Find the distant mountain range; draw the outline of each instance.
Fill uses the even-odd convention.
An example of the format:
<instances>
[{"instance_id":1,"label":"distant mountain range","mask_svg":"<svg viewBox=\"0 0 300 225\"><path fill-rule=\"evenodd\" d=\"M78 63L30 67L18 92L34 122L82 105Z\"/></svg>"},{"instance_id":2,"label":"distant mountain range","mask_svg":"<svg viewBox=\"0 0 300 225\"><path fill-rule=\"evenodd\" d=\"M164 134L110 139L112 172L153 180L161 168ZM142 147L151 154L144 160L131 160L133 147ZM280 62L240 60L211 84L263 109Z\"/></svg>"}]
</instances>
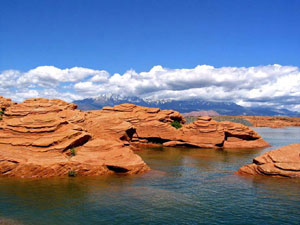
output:
<instances>
[{"instance_id":1,"label":"distant mountain range","mask_svg":"<svg viewBox=\"0 0 300 225\"><path fill-rule=\"evenodd\" d=\"M183 116L186 117L192 117L207 116L211 117L215 116L219 116L220 114L213 110L202 110L200 111L194 111L186 113L182 113Z\"/></svg>"},{"instance_id":2,"label":"distant mountain range","mask_svg":"<svg viewBox=\"0 0 300 225\"><path fill-rule=\"evenodd\" d=\"M186 113L198 111L205 111L212 110L216 112L221 115L246 115L269 116L295 116L300 117L300 113L292 111L285 109L279 109L268 107L244 107L234 103L230 102L222 102L208 101L200 99L182 100L155 100L144 99L137 97L126 97L118 95L110 94L103 94L98 97L94 98L89 98L81 100L74 101L73 103L77 104L79 109L84 110L95 110L100 109L105 106L112 106L125 103L130 103L142 106L153 107L157 107L163 109L170 109L175 110L181 113Z\"/></svg>"}]
</instances>

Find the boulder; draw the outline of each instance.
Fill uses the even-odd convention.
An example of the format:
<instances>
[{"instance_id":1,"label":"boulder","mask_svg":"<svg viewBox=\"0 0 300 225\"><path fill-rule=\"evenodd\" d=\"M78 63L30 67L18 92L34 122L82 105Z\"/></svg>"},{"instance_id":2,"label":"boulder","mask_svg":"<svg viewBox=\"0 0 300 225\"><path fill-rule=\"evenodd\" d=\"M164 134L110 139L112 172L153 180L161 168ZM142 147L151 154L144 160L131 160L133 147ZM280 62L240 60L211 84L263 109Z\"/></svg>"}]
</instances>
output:
<instances>
[{"instance_id":1,"label":"boulder","mask_svg":"<svg viewBox=\"0 0 300 225\"><path fill-rule=\"evenodd\" d=\"M198 117L198 120L210 121L212 118L208 116L202 116Z\"/></svg>"},{"instance_id":2,"label":"boulder","mask_svg":"<svg viewBox=\"0 0 300 225\"><path fill-rule=\"evenodd\" d=\"M300 178L300 144L292 144L275 150L269 151L260 156L254 158L252 164L246 165L240 168L236 173L240 175L260 175L276 177L283 177Z\"/></svg>"},{"instance_id":3,"label":"boulder","mask_svg":"<svg viewBox=\"0 0 300 225\"><path fill-rule=\"evenodd\" d=\"M242 124L226 121L222 121L224 122L220 122L223 128L224 128L225 136L225 140L223 146L224 148L228 148L232 149L237 148L243 149L260 148L269 146L269 144L264 140L261 137L257 132L246 126Z\"/></svg>"}]
</instances>

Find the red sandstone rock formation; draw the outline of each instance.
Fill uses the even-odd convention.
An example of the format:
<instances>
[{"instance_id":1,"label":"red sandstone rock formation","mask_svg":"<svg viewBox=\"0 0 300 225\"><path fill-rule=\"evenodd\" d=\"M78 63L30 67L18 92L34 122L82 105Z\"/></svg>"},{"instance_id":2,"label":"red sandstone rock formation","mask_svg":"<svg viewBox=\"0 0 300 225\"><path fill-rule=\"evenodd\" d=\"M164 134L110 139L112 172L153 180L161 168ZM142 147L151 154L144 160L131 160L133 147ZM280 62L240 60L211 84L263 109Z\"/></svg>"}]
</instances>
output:
<instances>
[{"instance_id":1,"label":"red sandstone rock formation","mask_svg":"<svg viewBox=\"0 0 300 225\"><path fill-rule=\"evenodd\" d=\"M134 130L135 130L130 140L131 144L138 143L159 143L165 146L190 146L204 148L218 148L222 147L229 148L256 148L268 146L268 143L263 140L255 131L241 124L229 122L217 122L208 117L201 117L195 122L188 124L184 124L185 121L182 115L177 112L170 110L161 110L157 108L150 108L138 106L131 104L124 104L113 107L105 107L101 110L97 111L92 111L89 113L100 116L107 115L111 118L115 118L126 122L132 125ZM180 122L183 126L179 129L174 128L170 124L173 120Z\"/></svg>"},{"instance_id":2,"label":"red sandstone rock formation","mask_svg":"<svg viewBox=\"0 0 300 225\"><path fill-rule=\"evenodd\" d=\"M243 125L229 122L217 122L208 117L201 118L193 123L186 124L182 115L174 111L143 107L130 104L124 104L113 107L105 107L101 110L85 112L76 109L76 105L59 100L39 99L29 99L20 104L12 104L7 107L4 113L3 119L0 123L0 175L5 176L28 177L39 177L62 176L74 171L79 175L98 175L116 173L124 173L129 174L146 172L149 168L138 155L134 154L132 150L141 144L158 143L167 146L191 146L203 148L250 148L263 147L268 145L256 132ZM179 121L183 128L177 129L171 126L172 121ZM76 155L72 156L71 148L76 148Z\"/></svg>"},{"instance_id":3,"label":"red sandstone rock formation","mask_svg":"<svg viewBox=\"0 0 300 225\"><path fill-rule=\"evenodd\" d=\"M300 144L293 144L280 148L276 150L269 151L260 156L253 159L253 163L242 167L237 171L237 174L242 175L262 175L276 177L283 177L300 178Z\"/></svg>"},{"instance_id":4,"label":"red sandstone rock formation","mask_svg":"<svg viewBox=\"0 0 300 225\"><path fill-rule=\"evenodd\" d=\"M13 102L12 103L11 99L2 97L1 95L0 97L0 110L3 110L12 105L17 104Z\"/></svg>"},{"instance_id":5,"label":"red sandstone rock formation","mask_svg":"<svg viewBox=\"0 0 300 225\"><path fill-rule=\"evenodd\" d=\"M137 173L145 171L149 169L140 157L133 153L131 149L124 145L118 137L126 134L124 130L119 133L113 133L101 135L102 130L92 130L98 124L87 124L87 129L83 125L86 119L85 113L75 109L76 105L67 103L60 100L36 99L30 99L20 104L14 105L6 109L3 119L0 123L0 175L5 176L28 177L46 177L67 175L69 171L74 171L79 175L97 175L108 174L116 172L131 173ZM70 153L70 148L76 148L76 155L72 157ZM105 126L109 126L108 122Z\"/></svg>"}]
</instances>

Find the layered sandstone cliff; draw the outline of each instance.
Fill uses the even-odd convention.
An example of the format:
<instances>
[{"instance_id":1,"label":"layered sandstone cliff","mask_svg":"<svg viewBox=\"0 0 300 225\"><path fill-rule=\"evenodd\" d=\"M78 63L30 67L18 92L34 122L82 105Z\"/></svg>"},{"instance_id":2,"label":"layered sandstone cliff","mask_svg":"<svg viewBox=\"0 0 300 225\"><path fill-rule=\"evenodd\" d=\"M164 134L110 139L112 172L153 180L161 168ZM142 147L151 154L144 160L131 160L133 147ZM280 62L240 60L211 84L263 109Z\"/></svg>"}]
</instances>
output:
<instances>
[{"instance_id":1,"label":"layered sandstone cliff","mask_svg":"<svg viewBox=\"0 0 300 225\"><path fill-rule=\"evenodd\" d=\"M253 159L253 163L242 167L237 171L237 174L242 175L262 175L276 177L285 177L300 178L300 144L290 144L292 145L285 146L281 148L267 152L260 156Z\"/></svg>"},{"instance_id":2,"label":"layered sandstone cliff","mask_svg":"<svg viewBox=\"0 0 300 225\"><path fill-rule=\"evenodd\" d=\"M112 107L105 107L101 110L97 111L91 111L90 114L101 116L107 115L112 118L116 118L129 123L134 127L135 131L130 140L131 143L155 143L162 144L165 146L186 146L204 148L258 148L268 146L268 143L263 140L256 132L248 127L241 124L226 121L222 122L217 122L208 117L201 117L196 121L192 123L186 124L183 116L177 112L170 110L161 110L158 108L150 108L138 106L131 104L123 104ZM172 121L177 121L182 124L182 128L177 129L170 125Z\"/></svg>"},{"instance_id":3,"label":"layered sandstone cliff","mask_svg":"<svg viewBox=\"0 0 300 225\"><path fill-rule=\"evenodd\" d=\"M125 135L125 130L119 134L110 133L110 138L105 137L108 134L101 135L101 130L93 130L89 126L94 127L94 124L87 124L87 128L82 125L86 120L86 115L83 111L76 110L76 105L59 100L37 99L31 99L19 104L15 104L5 109L3 119L0 123L0 174L4 176L29 177L46 177L67 175L69 173L80 175L97 175L108 174L116 172L131 173L137 173L145 171L149 169L140 157L133 153L131 149L123 144L118 138L119 135ZM76 152L72 157L71 150Z\"/></svg>"},{"instance_id":4,"label":"layered sandstone cliff","mask_svg":"<svg viewBox=\"0 0 300 225\"><path fill-rule=\"evenodd\" d=\"M2 97L1 95L0 97L0 109L1 111L6 109L8 107L15 104L17 103L12 102L11 99Z\"/></svg>"},{"instance_id":5,"label":"layered sandstone cliff","mask_svg":"<svg viewBox=\"0 0 300 225\"><path fill-rule=\"evenodd\" d=\"M76 109L76 105L53 99L39 99L30 99L18 104L12 102L3 104L4 115L0 123L0 175L5 176L28 177L40 177L63 176L68 174L87 175L99 175L117 173L133 174L145 172L149 169L142 159L131 150L142 144L157 143L167 146L190 146L204 148L251 148L264 147L268 145L256 132L249 128L240 124L228 122L217 122L208 117L203 118L190 124L186 124L182 115L174 111L143 107L130 104L124 104L113 107L105 107L101 110L85 112ZM181 123L183 128L177 129L170 125L175 121Z\"/></svg>"}]
</instances>

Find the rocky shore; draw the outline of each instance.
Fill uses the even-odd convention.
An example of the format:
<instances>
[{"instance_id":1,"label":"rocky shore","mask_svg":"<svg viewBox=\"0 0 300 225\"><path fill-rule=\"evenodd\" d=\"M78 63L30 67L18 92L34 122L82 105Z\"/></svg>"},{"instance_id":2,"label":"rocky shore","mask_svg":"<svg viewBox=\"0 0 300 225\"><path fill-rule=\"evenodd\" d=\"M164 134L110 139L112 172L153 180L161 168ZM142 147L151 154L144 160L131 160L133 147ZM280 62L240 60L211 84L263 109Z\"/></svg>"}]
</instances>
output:
<instances>
[{"instance_id":1,"label":"rocky shore","mask_svg":"<svg viewBox=\"0 0 300 225\"><path fill-rule=\"evenodd\" d=\"M185 124L184 116L174 110L162 110L155 108L142 107L131 104L124 104L111 107L105 107L101 110L84 112L77 109L76 105L56 99L29 99L18 105L9 99L0 97L0 106L3 113L0 123L0 175L18 177L47 177L72 175L88 176L118 173L129 174L143 173L150 169L140 157L133 152L143 145L159 144L165 146L182 146L204 148L256 148L269 146L255 131L241 124L229 122L216 122L208 116L189 124ZM180 124L181 128L177 129L170 124L175 123Z\"/></svg>"},{"instance_id":2,"label":"rocky shore","mask_svg":"<svg viewBox=\"0 0 300 225\"><path fill-rule=\"evenodd\" d=\"M242 167L237 171L237 174L242 175L260 175L276 177L283 177L300 178L300 144L292 144L275 150L269 151L260 156L253 159L253 163Z\"/></svg>"},{"instance_id":3,"label":"rocky shore","mask_svg":"<svg viewBox=\"0 0 300 225\"><path fill-rule=\"evenodd\" d=\"M300 126L300 118L298 117L275 116L217 116L216 119L225 119L223 120L230 119L239 119L248 121L253 127L264 127L277 128L281 128L295 126Z\"/></svg>"},{"instance_id":4,"label":"rocky shore","mask_svg":"<svg viewBox=\"0 0 300 225\"><path fill-rule=\"evenodd\" d=\"M275 117L267 116L245 116L244 118L251 122L254 127L263 127L278 128L282 128L292 126L300 126L300 118L298 117L285 117L273 116Z\"/></svg>"}]
</instances>

